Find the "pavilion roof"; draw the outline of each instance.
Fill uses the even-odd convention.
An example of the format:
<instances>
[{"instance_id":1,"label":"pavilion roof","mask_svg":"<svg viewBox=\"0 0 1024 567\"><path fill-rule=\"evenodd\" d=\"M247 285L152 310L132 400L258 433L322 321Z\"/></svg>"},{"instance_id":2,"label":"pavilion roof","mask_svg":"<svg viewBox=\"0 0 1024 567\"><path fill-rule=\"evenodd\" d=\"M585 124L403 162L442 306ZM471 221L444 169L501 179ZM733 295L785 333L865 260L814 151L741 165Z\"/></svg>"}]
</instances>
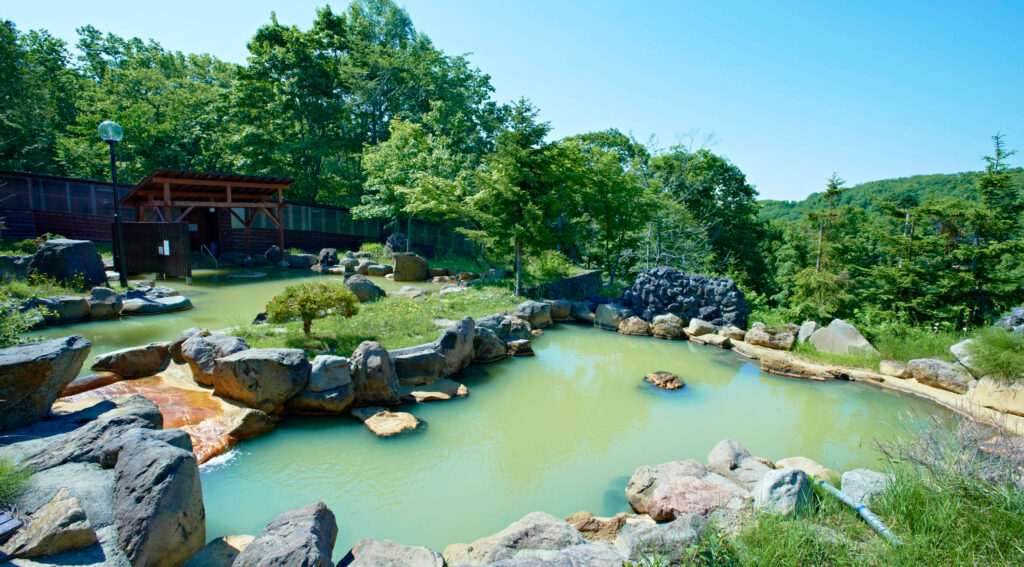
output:
<instances>
[{"instance_id":1,"label":"pavilion roof","mask_svg":"<svg viewBox=\"0 0 1024 567\"><path fill-rule=\"evenodd\" d=\"M160 169L153 172L128 192L121 200L122 205L148 204L152 202L165 203L169 194L169 201L186 201L190 204L207 203L257 203L266 201L278 196L278 190L287 189L294 180L290 178L270 177L210 172L171 170Z\"/></svg>"}]
</instances>

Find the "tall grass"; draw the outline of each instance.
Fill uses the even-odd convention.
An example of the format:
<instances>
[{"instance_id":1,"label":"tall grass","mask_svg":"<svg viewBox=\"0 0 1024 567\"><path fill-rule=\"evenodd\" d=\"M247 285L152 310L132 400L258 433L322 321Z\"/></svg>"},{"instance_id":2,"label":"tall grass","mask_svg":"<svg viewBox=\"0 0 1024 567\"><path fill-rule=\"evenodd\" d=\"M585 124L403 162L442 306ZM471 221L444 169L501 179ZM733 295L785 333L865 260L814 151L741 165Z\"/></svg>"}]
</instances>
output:
<instances>
[{"instance_id":1,"label":"tall grass","mask_svg":"<svg viewBox=\"0 0 1024 567\"><path fill-rule=\"evenodd\" d=\"M6 460L0 459L0 510L8 508L25 488L31 475L31 470L25 467L17 466Z\"/></svg>"},{"instance_id":2,"label":"tall grass","mask_svg":"<svg viewBox=\"0 0 1024 567\"><path fill-rule=\"evenodd\" d=\"M979 373L1009 382L1024 381L1024 336L1015 334L996 327L981 329L972 337L973 341L969 347L972 357L971 364Z\"/></svg>"}]
</instances>

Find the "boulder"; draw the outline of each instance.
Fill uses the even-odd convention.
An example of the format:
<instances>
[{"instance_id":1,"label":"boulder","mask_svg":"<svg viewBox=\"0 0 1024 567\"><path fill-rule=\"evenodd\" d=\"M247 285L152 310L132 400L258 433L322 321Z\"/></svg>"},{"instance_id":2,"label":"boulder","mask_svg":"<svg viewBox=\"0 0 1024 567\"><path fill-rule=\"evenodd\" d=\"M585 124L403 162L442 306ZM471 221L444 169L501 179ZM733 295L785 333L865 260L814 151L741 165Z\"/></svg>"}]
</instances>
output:
<instances>
[{"instance_id":1,"label":"boulder","mask_svg":"<svg viewBox=\"0 0 1024 567\"><path fill-rule=\"evenodd\" d=\"M442 355L444 363L442 370L442 377L452 376L467 366L472 362L474 355L475 321L472 317L467 316L442 332L440 336L434 344L434 348Z\"/></svg>"},{"instance_id":2,"label":"boulder","mask_svg":"<svg viewBox=\"0 0 1024 567\"><path fill-rule=\"evenodd\" d=\"M97 372L112 372L126 379L133 379L153 375L166 369L171 361L168 348L169 343L163 342L157 342L143 346L131 347L96 356L90 370Z\"/></svg>"},{"instance_id":3,"label":"boulder","mask_svg":"<svg viewBox=\"0 0 1024 567\"><path fill-rule=\"evenodd\" d=\"M760 346L777 350L791 350L795 344L796 340L796 336L799 328L795 325L789 324L778 327L769 327L760 322L755 322L747 333L744 340L748 343L756 346Z\"/></svg>"},{"instance_id":4,"label":"boulder","mask_svg":"<svg viewBox=\"0 0 1024 567\"><path fill-rule=\"evenodd\" d=\"M970 397L971 402L1000 412L1024 417L1024 383L1018 382L1007 382L991 377L983 377L971 392Z\"/></svg>"},{"instance_id":5,"label":"boulder","mask_svg":"<svg viewBox=\"0 0 1024 567\"><path fill-rule=\"evenodd\" d=\"M534 356L535 354L532 348L532 345L530 341L526 339L520 339L518 340L514 340L506 341L507 355L510 356Z\"/></svg>"},{"instance_id":6,"label":"boulder","mask_svg":"<svg viewBox=\"0 0 1024 567\"><path fill-rule=\"evenodd\" d=\"M473 362L479 364L484 364L498 361L507 357L507 348L504 342L490 329L482 327L475 327L473 344L474 354Z\"/></svg>"},{"instance_id":7,"label":"boulder","mask_svg":"<svg viewBox=\"0 0 1024 567\"><path fill-rule=\"evenodd\" d=\"M137 427L127 430L122 434L103 443L100 454L100 465L106 468L114 468L121 453L126 447L152 442L162 442L189 452L194 451L190 436L183 429L153 429L146 427Z\"/></svg>"},{"instance_id":8,"label":"boulder","mask_svg":"<svg viewBox=\"0 0 1024 567\"><path fill-rule=\"evenodd\" d=\"M237 535L233 536L227 536L215 539L206 544L202 549L185 563L183 567L230 567L239 554L251 543L254 537L247 535Z\"/></svg>"},{"instance_id":9,"label":"boulder","mask_svg":"<svg viewBox=\"0 0 1024 567\"><path fill-rule=\"evenodd\" d=\"M118 316L123 306L123 302L120 295L113 289L106 287L93 287L87 299L89 310L89 319L95 320L108 319L113 318Z\"/></svg>"},{"instance_id":10,"label":"boulder","mask_svg":"<svg viewBox=\"0 0 1024 567\"><path fill-rule=\"evenodd\" d=\"M688 326L685 330L687 335L691 337L712 334L717 331L715 325L707 321L695 318L691 318Z\"/></svg>"},{"instance_id":11,"label":"boulder","mask_svg":"<svg viewBox=\"0 0 1024 567\"><path fill-rule=\"evenodd\" d=\"M444 401L459 397L464 397L468 395L468 388L463 384L447 378L442 378L426 386L401 386L400 393L403 401L409 401L419 403L434 401Z\"/></svg>"},{"instance_id":12,"label":"boulder","mask_svg":"<svg viewBox=\"0 0 1024 567\"><path fill-rule=\"evenodd\" d=\"M795 468L773 469L760 480L754 487L752 491L755 511L763 511L783 515L802 515L810 510L811 501L813 494L810 481L804 471Z\"/></svg>"},{"instance_id":13,"label":"boulder","mask_svg":"<svg viewBox=\"0 0 1024 567\"><path fill-rule=\"evenodd\" d=\"M400 402L400 397L398 391L399 381L391 358L388 352L379 342L365 341L359 345L350 358L355 395L354 403L358 406L381 405L393 405Z\"/></svg>"},{"instance_id":14,"label":"boulder","mask_svg":"<svg viewBox=\"0 0 1024 567\"><path fill-rule=\"evenodd\" d=\"M744 459L749 458L751 455L744 447L734 440L728 439L723 439L708 453L707 460L710 468L715 466L722 467L726 470L736 469Z\"/></svg>"},{"instance_id":15,"label":"boulder","mask_svg":"<svg viewBox=\"0 0 1024 567\"><path fill-rule=\"evenodd\" d=\"M796 456L783 459L774 464L780 469L789 468L793 468L801 470L810 477L821 480L828 480L837 475L835 471L827 468L813 460L802 456Z\"/></svg>"},{"instance_id":16,"label":"boulder","mask_svg":"<svg viewBox=\"0 0 1024 567\"><path fill-rule=\"evenodd\" d=\"M657 522L670 522L682 516L693 514L706 518L717 517L720 510L724 508L733 511L741 510L745 505L749 495L747 491L723 478L711 474L703 478L684 476L658 485L653 491L647 504L647 513Z\"/></svg>"},{"instance_id":17,"label":"boulder","mask_svg":"<svg viewBox=\"0 0 1024 567\"><path fill-rule=\"evenodd\" d=\"M187 298L183 296L170 296L152 299L148 298L135 298L124 300L121 312L124 315L141 315L165 313L191 309L192 305L191 301Z\"/></svg>"},{"instance_id":18,"label":"boulder","mask_svg":"<svg viewBox=\"0 0 1024 567\"><path fill-rule=\"evenodd\" d=\"M269 522L241 552L232 563L232 567L332 567L331 559L338 532L338 528L334 515L323 502L316 502L301 508L284 512Z\"/></svg>"},{"instance_id":19,"label":"boulder","mask_svg":"<svg viewBox=\"0 0 1024 567\"><path fill-rule=\"evenodd\" d=\"M0 548L0 557L4 554L18 558L31 558L51 556L65 551L93 545L97 542L97 536L77 498L71 496L67 488L61 488L53 498L33 513L27 527L16 533L13 538Z\"/></svg>"},{"instance_id":20,"label":"boulder","mask_svg":"<svg viewBox=\"0 0 1024 567\"><path fill-rule=\"evenodd\" d=\"M333 248L322 248L317 257L317 264L323 267L333 266L338 264L337 250Z\"/></svg>"},{"instance_id":21,"label":"boulder","mask_svg":"<svg viewBox=\"0 0 1024 567\"><path fill-rule=\"evenodd\" d=\"M214 375L218 359L249 349L249 345L242 338L220 334L204 334L200 332L194 334L185 340L181 347L181 358L189 365L193 378L197 383L209 386L214 386Z\"/></svg>"},{"instance_id":22,"label":"boulder","mask_svg":"<svg viewBox=\"0 0 1024 567\"><path fill-rule=\"evenodd\" d=\"M904 379L911 378L912 374L905 364L896 360L881 360L879 364L879 371L883 374L894 377Z\"/></svg>"},{"instance_id":23,"label":"boulder","mask_svg":"<svg viewBox=\"0 0 1024 567\"><path fill-rule=\"evenodd\" d=\"M389 253L393 254L397 252L403 252L408 250L409 240L407 234L400 232L395 232L388 236L385 242L385 246Z\"/></svg>"},{"instance_id":24,"label":"boulder","mask_svg":"<svg viewBox=\"0 0 1024 567\"><path fill-rule=\"evenodd\" d=\"M352 415L364 423L369 430L379 437L390 437L408 431L416 429L421 423L413 415L406 412L392 412L383 407L375 406L357 408L351 411Z\"/></svg>"},{"instance_id":25,"label":"boulder","mask_svg":"<svg viewBox=\"0 0 1024 567\"><path fill-rule=\"evenodd\" d=\"M747 332L734 325L728 325L718 330L718 334L721 336L726 337L733 341L743 341Z\"/></svg>"},{"instance_id":26,"label":"boulder","mask_svg":"<svg viewBox=\"0 0 1024 567\"><path fill-rule=\"evenodd\" d=\"M175 567L180 565L205 545L205 513L198 465L195 457L191 452L157 441L129 445L122 450L115 467L114 523L118 532L118 544L133 565L145 565Z\"/></svg>"},{"instance_id":27,"label":"boulder","mask_svg":"<svg viewBox=\"0 0 1024 567\"><path fill-rule=\"evenodd\" d=\"M723 335L717 334L708 334L690 337L690 340L699 344L715 346L719 348L726 349L732 348L732 339Z\"/></svg>"},{"instance_id":28,"label":"boulder","mask_svg":"<svg viewBox=\"0 0 1024 567\"><path fill-rule=\"evenodd\" d=\"M969 375L950 363L935 359L915 359L908 362L907 367L913 377L918 382L930 386L961 394L966 393L974 381Z\"/></svg>"},{"instance_id":29,"label":"boulder","mask_svg":"<svg viewBox=\"0 0 1024 567\"><path fill-rule=\"evenodd\" d=\"M235 400L268 413L279 413L287 400L302 390L308 382L311 367L305 356L305 352L300 349L268 349L248 349L217 359L213 377L214 387L214 395Z\"/></svg>"},{"instance_id":30,"label":"boulder","mask_svg":"<svg viewBox=\"0 0 1024 567\"><path fill-rule=\"evenodd\" d=\"M56 325L72 323L85 320L89 317L90 307L87 299L83 297L64 295L47 297L35 300L33 305L47 309L44 317L47 325Z\"/></svg>"},{"instance_id":31,"label":"boulder","mask_svg":"<svg viewBox=\"0 0 1024 567\"><path fill-rule=\"evenodd\" d=\"M86 240L52 239L39 246L27 266L26 275L40 274L63 283L74 285L101 286L107 283L106 272L101 259L92 242Z\"/></svg>"},{"instance_id":32,"label":"boulder","mask_svg":"<svg viewBox=\"0 0 1024 567\"><path fill-rule=\"evenodd\" d=\"M317 256L312 254L303 254L290 254L288 258L288 264L289 268L302 268L309 269L317 263Z\"/></svg>"},{"instance_id":33,"label":"boulder","mask_svg":"<svg viewBox=\"0 0 1024 567\"><path fill-rule=\"evenodd\" d=\"M365 275L356 274L345 279L344 286L351 291L361 303L375 300L386 296L386 292L368 279Z\"/></svg>"},{"instance_id":34,"label":"boulder","mask_svg":"<svg viewBox=\"0 0 1024 567\"><path fill-rule=\"evenodd\" d=\"M432 383L444 374L445 360L443 354L436 349L433 343L420 345L393 350L389 352L400 385L415 386Z\"/></svg>"},{"instance_id":35,"label":"boulder","mask_svg":"<svg viewBox=\"0 0 1024 567\"><path fill-rule=\"evenodd\" d=\"M625 490L626 498L633 510L640 514L647 513L648 502L653 492L661 485L683 477L702 477L708 473L707 468L696 460L691 460L669 462L657 465L639 467L631 477Z\"/></svg>"},{"instance_id":36,"label":"boulder","mask_svg":"<svg viewBox=\"0 0 1024 567\"><path fill-rule=\"evenodd\" d=\"M855 327L839 319L834 319L827 327L816 330L811 335L808 340L819 351L842 354L851 354L855 353L868 354L878 354L878 352L861 334Z\"/></svg>"},{"instance_id":37,"label":"boulder","mask_svg":"<svg viewBox=\"0 0 1024 567\"><path fill-rule=\"evenodd\" d=\"M63 390L76 378L93 344L79 334L68 337L23 344L0 349L0 397L4 402L4 408L0 415L0 431L29 425L43 419L49 414L52 404Z\"/></svg>"},{"instance_id":38,"label":"boulder","mask_svg":"<svg viewBox=\"0 0 1024 567\"><path fill-rule=\"evenodd\" d=\"M307 383L299 393L286 401L285 408L289 413L316 414L341 414L350 407L355 397L351 376L351 368L347 358L333 355L318 355L311 363L310 377Z\"/></svg>"},{"instance_id":39,"label":"boulder","mask_svg":"<svg viewBox=\"0 0 1024 567\"><path fill-rule=\"evenodd\" d=\"M972 351L975 340L969 338L950 346L949 350L956 361L975 377L980 377L981 373L978 369L976 361Z\"/></svg>"},{"instance_id":40,"label":"boulder","mask_svg":"<svg viewBox=\"0 0 1024 567\"><path fill-rule=\"evenodd\" d=\"M594 324L595 320L595 311L585 302L571 302L570 315L572 319L579 323Z\"/></svg>"},{"instance_id":41,"label":"boulder","mask_svg":"<svg viewBox=\"0 0 1024 567\"><path fill-rule=\"evenodd\" d=\"M397 252L393 254L394 267L393 272L395 281L424 281L430 279L429 270L426 260L416 254L405 252Z\"/></svg>"},{"instance_id":42,"label":"boulder","mask_svg":"<svg viewBox=\"0 0 1024 567\"><path fill-rule=\"evenodd\" d=\"M367 275L372 276L382 277L392 273L393 269L391 265L371 264L366 269Z\"/></svg>"},{"instance_id":43,"label":"boulder","mask_svg":"<svg viewBox=\"0 0 1024 567\"><path fill-rule=\"evenodd\" d=\"M359 265L359 259L352 257L347 256L340 259L338 265L349 271L355 272L356 267Z\"/></svg>"},{"instance_id":44,"label":"boulder","mask_svg":"<svg viewBox=\"0 0 1024 567\"><path fill-rule=\"evenodd\" d=\"M661 389L668 390L676 390L686 386L683 380L674 374L668 372L660 371L647 374L645 378L646 381Z\"/></svg>"},{"instance_id":45,"label":"boulder","mask_svg":"<svg viewBox=\"0 0 1024 567\"><path fill-rule=\"evenodd\" d=\"M682 319L672 313L656 315L652 320L651 329L652 335L656 338L670 340L682 340L688 338L684 326Z\"/></svg>"},{"instance_id":46,"label":"boulder","mask_svg":"<svg viewBox=\"0 0 1024 567\"><path fill-rule=\"evenodd\" d=\"M179 333L175 339L171 341L168 347L168 351L172 361L178 364L186 364L186 360L182 357L182 346L187 340L193 336L202 334L209 335L209 331L204 331L198 327L193 327L184 330Z\"/></svg>"},{"instance_id":47,"label":"boulder","mask_svg":"<svg viewBox=\"0 0 1024 567\"><path fill-rule=\"evenodd\" d=\"M651 521L641 521L628 523L623 527L615 541L615 545L630 562L622 565L645 565L650 563L652 557L657 557L665 565L690 565L693 558L691 549L702 540L708 524L704 517L696 514L685 514L668 523L658 524ZM618 563L607 563L607 565L618 565Z\"/></svg>"},{"instance_id":48,"label":"boulder","mask_svg":"<svg viewBox=\"0 0 1024 567\"><path fill-rule=\"evenodd\" d=\"M476 320L476 327L489 329L504 341L522 339L528 340L531 336L531 325L518 317L500 314L489 315Z\"/></svg>"},{"instance_id":49,"label":"boulder","mask_svg":"<svg viewBox=\"0 0 1024 567\"><path fill-rule=\"evenodd\" d=\"M800 325L797 334L797 339L798 343L803 344L817 331L822 327L815 321L806 321Z\"/></svg>"},{"instance_id":50,"label":"boulder","mask_svg":"<svg viewBox=\"0 0 1024 567\"><path fill-rule=\"evenodd\" d=\"M631 316L621 321L617 330L620 334L640 336L651 336L651 329L649 324L641 318L635 316Z\"/></svg>"},{"instance_id":51,"label":"boulder","mask_svg":"<svg viewBox=\"0 0 1024 567\"><path fill-rule=\"evenodd\" d=\"M613 517L607 518L596 517L588 511L582 511L573 514L566 518L566 522L579 532L590 541L612 541L616 539L620 531L630 518L638 519L642 517L623 513L617 514Z\"/></svg>"},{"instance_id":52,"label":"boulder","mask_svg":"<svg viewBox=\"0 0 1024 567\"><path fill-rule=\"evenodd\" d=\"M551 304L528 300L517 305L512 315L521 319L529 323L532 328L539 329L551 327L553 323L551 315Z\"/></svg>"},{"instance_id":53,"label":"boulder","mask_svg":"<svg viewBox=\"0 0 1024 567\"><path fill-rule=\"evenodd\" d=\"M558 299L556 300L545 300L545 303L551 304L551 317L553 321L564 321L573 319L571 312L572 306L570 302L564 299Z\"/></svg>"},{"instance_id":54,"label":"boulder","mask_svg":"<svg viewBox=\"0 0 1024 567\"><path fill-rule=\"evenodd\" d=\"M1010 313L997 320L994 326L1001 328L1008 331L1014 331L1024 325L1024 306L1019 306L1011 309Z\"/></svg>"},{"instance_id":55,"label":"boulder","mask_svg":"<svg viewBox=\"0 0 1024 567\"><path fill-rule=\"evenodd\" d=\"M878 472L863 468L844 472L841 478L841 486L840 490L849 496L856 502L869 504L871 499L885 492L886 488L894 479L893 475Z\"/></svg>"},{"instance_id":56,"label":"boulder","mask_svg":"<svg viewBox=\"0 0 1024 567\"><path fill-rule=\"evenodd\" d=\"M513 559L522 554L535 554L539 552L563 550L570 547L584 545L588 543L581 533L562 520L543 512L533 512L497 533L477 540L470 544L454 544L445 549L443 556L448 565L489 565L500 561Z\"/></svg>"},{"instance_id":57,"label":"boulder","mask_svg":"<svg viewBox=\"0 0 1024 567\"><path fill-rule=\"evenodd\" d=\"M339 565L343 565L347 567L444 567L444 561L441 555L425 547L418 547L401 545L388 540L379 541L368 538L364 538L356 543Z\"/></svg>"},{"instance_id":58,"label":"boulder","mask_svg":"<svg viewBox=\"0 0 1024 567\"><path fill-rule=\"evenodd\" d=\"M377 264L372 259L368 258L359 258L356 266L354 269L357 273L364 276L369 273L369 266Z\"/></svg>"},{"instance_id":59,"label":"boulder","mask_svg":"<svg viewBox=\"0 0 1024 567\"><path fill-rule=\"evenodd\" d=\"M607 330L617 331L619 326L623 320L633 315L632 311L628 308L618 305L609 303L597 306L595 313L594 325L599 328Z\"/></svg>"},{"instance_id":60,"label":"boulder","mask_svg":"<svg viewBox=\"0 0 1024 567\"><path fill-rule=\"evenodd\" d=\"M264 257L267 263L271 265L278 265L287 261L288 252L281 250L277 245L273 245L265 252Z\"/></svg>"},{"instance_id":61,"label":"boulder","mask_svg":"<svg viewBox=\"0 0 1024 567\"><path fill-rule=\"evenodd\" d=\"M0 281L25 279L27 276L27 269L28 265L31 260L32 256L20 256L0 255Z\"/></svg>"}]
</instances>

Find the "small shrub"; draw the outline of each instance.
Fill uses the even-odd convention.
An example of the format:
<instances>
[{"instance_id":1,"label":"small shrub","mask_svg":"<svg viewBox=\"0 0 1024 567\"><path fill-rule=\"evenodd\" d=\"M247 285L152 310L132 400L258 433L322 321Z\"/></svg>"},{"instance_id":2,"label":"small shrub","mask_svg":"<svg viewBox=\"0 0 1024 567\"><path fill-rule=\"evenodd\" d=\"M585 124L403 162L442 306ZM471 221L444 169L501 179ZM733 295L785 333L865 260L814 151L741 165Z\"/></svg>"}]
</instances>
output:
<instances>
[{"instance_id":1,"label":"small shrub","mask_svg":"<svg viewBox=\"0 0 1024 567\"><path fill-rule=\"evenodd\" d=\"M526 273L530 276L532 281L540 282L561 279L578 273L578 269L562 252L551 250L545 250L539 254L531 255L527 260L525 266Z\"/></svg>"},{"instance_id":2,"label":"small shrub","mask_svg":"<svg viewBox=\"0 0 1024 567\"><path fill-rule=\"evenodd\" d=\"M271 322L280 323L296 318L302 321L304 334L310 336L312 321L325 316L328 312L348 318L357 313L359 309L358 301L355 295L340 283L327 281L315 281L287 287L282 294L275 296L267 306L268 317Z\"/></svg>"},{"instance_id":3,"label":"small shrub","mask_svg":"<svg viewBox=\"0 0 1024 567\"><path fill-rule=\"evenodd\" d=\"M17 466L6 460L0 459L0 509L5 509L9 507L17 497L24 489L31 474L31 470L25 467Z\"/></svg>"},{"instance_id":4,"label":"small shrub","mask_svg":"<svg viewBox=\"0 0 1024 567\"><path fill-rule=\"evenodd\" d=\"M1024 380L1024 336L1018 335L996 327L980 329L973 337L973 342L969 348L971 354L973 358L972 363L982 375L990 376L1004 381L1011 382Z\"/></svg>"},{"instance_id":5,"label":"small shrub","mask_svg":"<svg viewBox=\"0 0 1024 567\"><path fill-rule=\"evenodd\" d=\"M46 314L46 310L39 308L21 311L21 301L13 297L5 291L0 291L0 348L17 345L27 341L22 335L28 331Z\"/></svg>"},{"instance_id":6,"label":"small shrub","mask_svg":"<svg viewBox=\"0 0 1024 567\"><path fill-rule=\"evenodd\" d=\"M386 247L382 244L375 242L367 242L360 245L359 252L369 252L371 257L377 264L391 264L392 258Z\"/></svg>"}]
</instances>

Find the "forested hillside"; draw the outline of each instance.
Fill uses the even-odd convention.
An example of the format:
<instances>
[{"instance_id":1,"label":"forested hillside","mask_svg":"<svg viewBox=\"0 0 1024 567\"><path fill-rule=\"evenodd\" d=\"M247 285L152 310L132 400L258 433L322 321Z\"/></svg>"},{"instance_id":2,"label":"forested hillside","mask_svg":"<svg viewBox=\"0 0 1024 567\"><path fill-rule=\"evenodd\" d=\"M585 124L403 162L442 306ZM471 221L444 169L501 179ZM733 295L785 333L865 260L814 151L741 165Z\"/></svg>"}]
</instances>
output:
<instances>
[{"instance_id":1,"label":"forested hillside","mask_svg":"<svg viewBox=\"0 0 1024 567\"><path fill-rule=\"evenodd\" d=\"M862 208L875 213L882 213L878 205L879 201L894 201L902 199L910 199L921 202L948 197L976 200L978 196L978 172L963 172L965 173L918 175L901 178L880 180L863 183L848 188L839 198L839 204ZM805 217L810 212L825 206L823 193L813 193L801 201L760 200L760 217L766 221L780 220L785 221L795 221ZM1024 169L1016 168L1011 171L1017 184L1024 182Z\"/></svg>"}]
</instances>

